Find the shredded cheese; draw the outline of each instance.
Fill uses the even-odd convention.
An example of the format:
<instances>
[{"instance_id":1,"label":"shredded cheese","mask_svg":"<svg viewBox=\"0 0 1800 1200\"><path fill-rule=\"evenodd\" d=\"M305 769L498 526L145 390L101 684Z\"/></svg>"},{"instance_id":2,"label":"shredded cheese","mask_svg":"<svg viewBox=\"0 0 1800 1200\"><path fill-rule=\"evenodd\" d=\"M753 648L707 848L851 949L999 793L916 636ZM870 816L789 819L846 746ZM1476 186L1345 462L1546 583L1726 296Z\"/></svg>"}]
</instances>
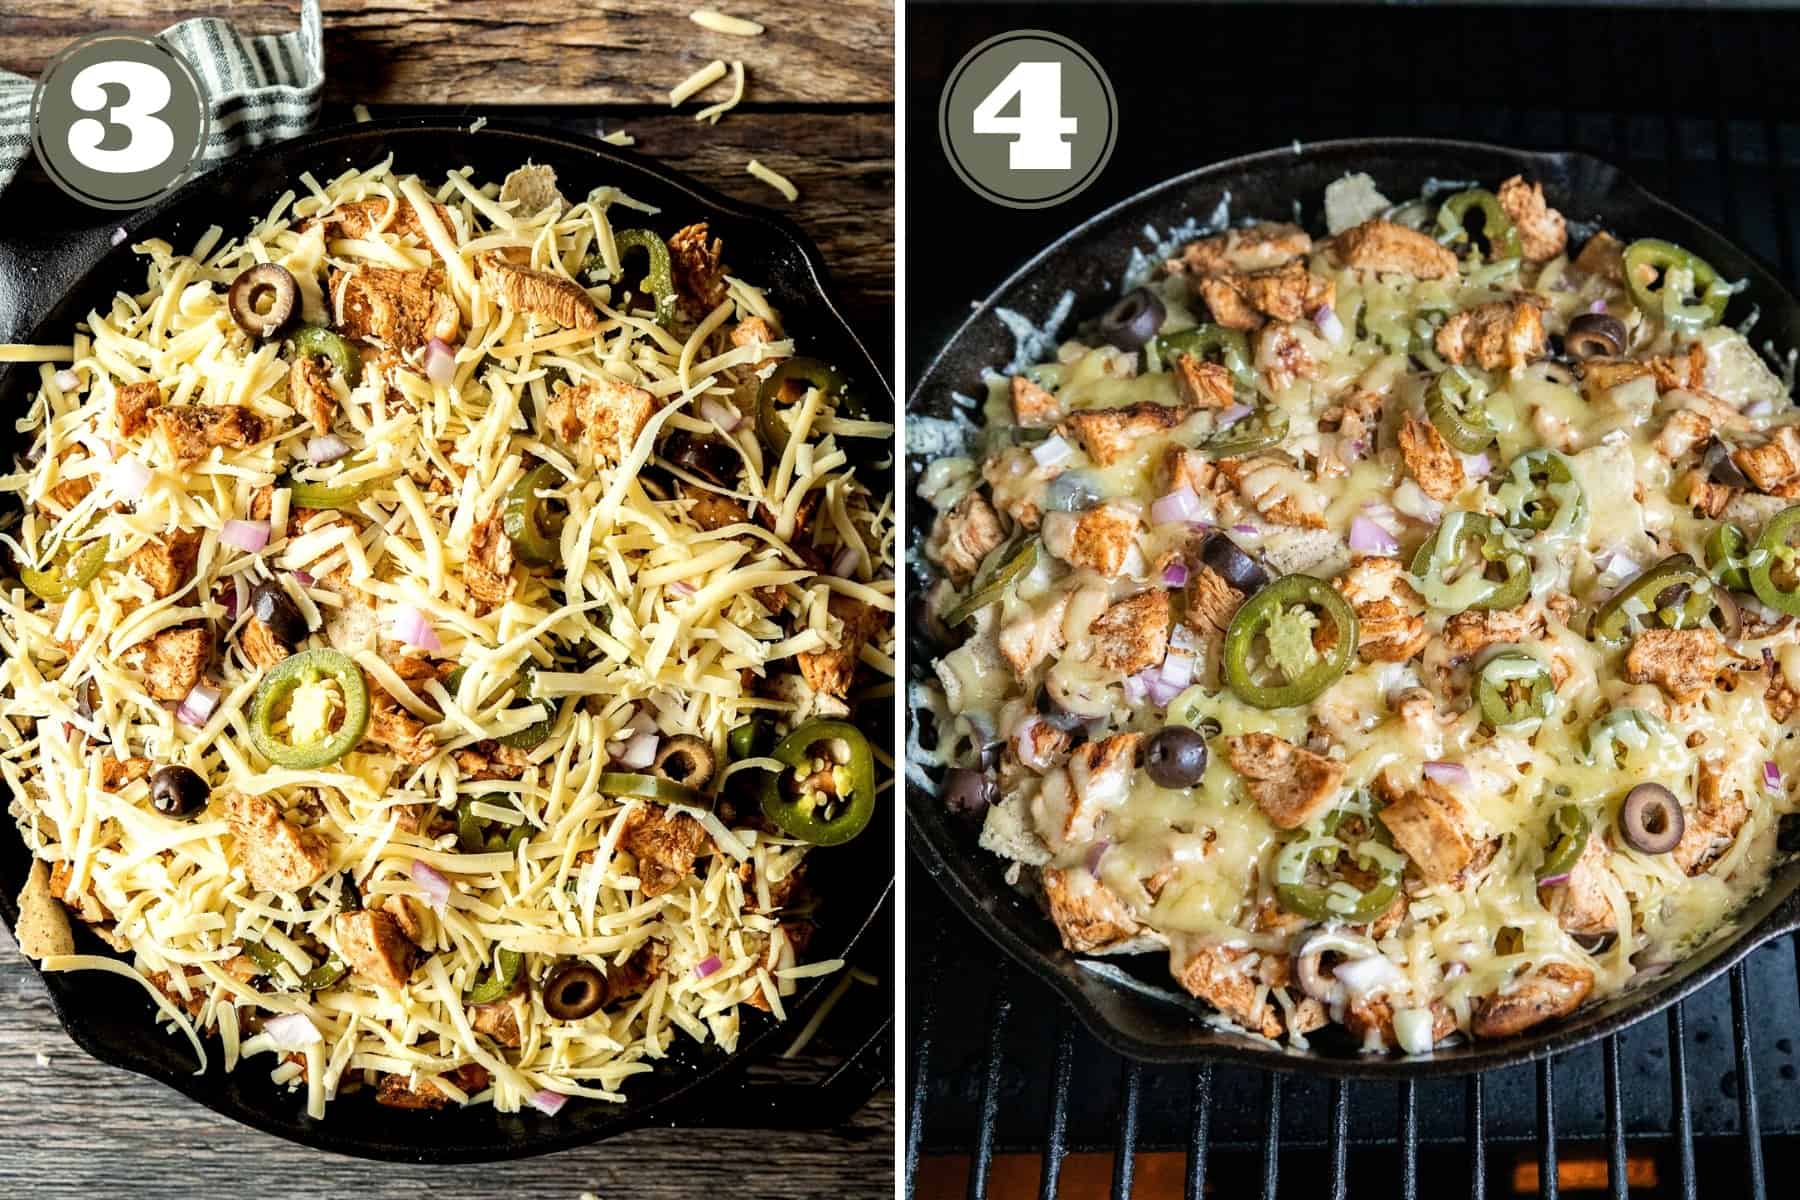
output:
<instances>
[{"instance_id":1,"label":"shredded cheese","mask_svg":"<svg viewBox=\"0 0 1800 1200\"><path fill-rule=\"evenodd\" d=\"M708 30L729 35L750 37L759 36L764 32L764 26L752 20L732 16L713 10L703 10L690 12L690 20Z\"/></svg>"},{"instance_id":2,"label":"shredded cheese","mask_svg":"<svg viewBox=\"0 0 1800 1200\"><path fill-rule=\"evenodd\" d=\"M723 78L727 73L726 63L720 60L714 60L696 71L669 91L669 106L674 108Z\"/></svg>"},{"instance_id":3,"label":"shredded cheese","mask_svg":"<svg viewBox=\"0 0 1800 1200\"><path fill-rule=\"evenodd\" d=\"M701 110L695 114L695 120L716 124L721 117L742 101L744 93L745 75L743 62L734 60L730 65L732 77L732 93L727 99Z\"/></svg>"},{"instance_id":4,"label":"shredded cheese","mask_svg":"<svg viewBox=\"0 0 1800 1200\"><path fill-rule=\"evenodd\" d=\"M13 343L0 345L0 362L30 363L35 362L72 362L76 356L73 346L54 346L21 344Z\"/></svg>"},{"instance_id":5,"label":"shredded cheese","mask_svg":"<svg viewBox=\"0 0 1800 1200\"><path fill-rule=\"evenodd\" d=\"M779 1015L798 983L836 968L798 961L781 895L806 846L705 806L665 806L603 793L599 780L634 738L700 737L723 763L728 732L755 717L783 729L845 704L804 685L798 656L839 652L862 681L892 661L894 506L851 472L843 446L880 423L840 424L814 394L784 456L765 456L750 421L728 432L701 412L753 407L760 363L794 354L778 310L750 282L721 279L723 300L664 329L621 281L613 224L642 225L654 210L610 187L530 214L464 170L435 185L378 163L321 179L306 174L243 233L210 227L185 251L158 239L140 243L145 285L92 313L64 346L0 346L0 359L40 364L37 395L15 420L44 453L0 485L13 511L0 536L21 563L96 543L106 550L101 574L56 603L17 590L0 596L0 767L20 832L35 855L57 865L66 906L89 917L122 957L67 955L44 966L134 977L204 1061L215 1032L228 1070L256 1060L316 1118L341 1091L380 1085L516 1112L540 1089L616 1103L684 1037L736 1047L742 1006L753 1001ZM332 376L330 427L352 452L330 465L305 460L315 429L283 343L253 341L231 320L225 294L241 270L279 262L295 276L309 323L356 319L344 277L364 267L440 275L419 306L454 315L453 370L430 377L422 349L374 332L356 384ZM267 761L255 747L249 706L269 666L250 654L250 591L272 587L288 597L307 629L304 647L337 647L359 669L375 710L365 741L335 762L300 768ZM311 991L299 981L326 963L355 957L339 918L402 904L416 923L420 962L399 988L375 981L365 963ZM160 407L240 405L265 434L182 457L160 428L122 428L121 391L153 381ZM571 329L501 293L474 265L486 250L514 251L587 296L598 321ZM650 981L586 1023L552 1022L540 1000L549 969L574 958ZM615 448L549 419L567 388L604 382L644 393L653 412ZM269 801L301 842L326 848L306 885L263 889L250 878L272 844L221 801L227 792ZM530 495L566 510L544 563L495 565L510 496L533 464L551 472ZM521 1044L498 1048L463 995L493 970L499 949L522 953L532 986L511 1001ZM196 820L174 820L154 810L145 773L158 763L187 765L209 783L214 806ZM274 728L300 740L341 720L345 700L335 687L297 687ZM662 457L672 435L712 437L741 469L720 485ZM822 615L842 588L870 607L879 630L848 648ZM698 846L658 888L659 842L633 835L646 822L667 823ZM320 1036L286 1059L257 1023L282 1014L304 1015ZM194 534L194 553L165 595L151 583L175 534ZM193 628L214 631L192 674L166 640ZM268 542L252 553L225 539L226 523L268 521ZM189 699L216 691L205 717L177 717L166 677ZM149 475L128 506L113 503L127 461ZM709 495L739 506L725 523L701 522L695 508ZM353 492L337 509L308 510L305 487ZM745 345L732 335L750 317L771 326ZM857 546L845 577L816 567ZM784 767L764 757L719 772L715 790L748 766ZM482 827L482 846L461 844L463 816ZM447 899L425 885L431 871L450 881Z\"/></svg>"},{"instance_id":6,"label":"shredded cheese","mask_svg":"<svg viewBox=\"0 0 1800 1200\"><path fill-rule=\"evenodd\" d=\"M799 193L798 188L788 179L765 166L753 158L746 167L747 173L777 190L789 203L797 200Z\"/></svg>"}]
</instances>

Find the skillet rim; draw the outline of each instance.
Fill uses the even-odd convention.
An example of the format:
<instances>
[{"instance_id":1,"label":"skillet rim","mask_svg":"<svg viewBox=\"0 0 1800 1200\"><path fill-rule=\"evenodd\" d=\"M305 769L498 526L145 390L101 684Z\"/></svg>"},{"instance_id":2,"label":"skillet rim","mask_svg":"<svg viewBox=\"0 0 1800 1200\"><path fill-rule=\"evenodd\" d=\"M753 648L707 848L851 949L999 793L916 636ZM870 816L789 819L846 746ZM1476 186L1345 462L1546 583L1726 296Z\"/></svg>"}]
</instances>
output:
<instances>
[{"instance_id":1,"label":"skillet rim","mask_svg":"<svg viewBox=\"0 0 1800 1200\"><path fill-rule=\"evenodd\" d=\"M651 1099L620 1104L576 1100L597 1117L580 1124L531 1111L501 1115L489 1107L433 1113L407 1112L406 1139L364 1134L350 1106L333 1104L338 1120L311 1121L297 1095L274 1085L256 1070L225 1073L217 1067L217 1036L208 1039L209 1069L197 1075L167 1060L169 1038L187 1055L186 1043L154 1022L155 1008L134 1009L122 1026L97 1022L90 1010L104 1005L106 978L84 973L43 972L35 960L25 959L42 982L58 1021L73 1042L94 1059L159 1082L234 1122L300 1145L370 1160L438 1164L512 1161L591 1144L639 1128L664 1124L699 1129L726 1124L740 1101L783 1084L746 1084L745 1069L768 1058L784 1034L795 1033L831 989L832 976L802 981L782 1023L759 1018L731 1053L681 1043L657 1072L682 1073ZM872 383L863 394L892 413L895 403L888 372L873 356L849 317L820 250L792 219L762 205L735 199L656 159L582 135L525 121L490 119L473 131L469 121L425 113L334 125L242 153L140 210L107 219L127 232L60 288L21 340L38 344L73 317L56 315L72 299L142 261L129 248L144 235L188 222L226 224L201 210L231 206L232 191L255 187L261 169L276 169L292 181L301 172L375 161L387 143L418 158L405 167L428 178L465 163L458 157L505 153L522 165L537 147L589 161L596 172L622 169L684 198L684 215L754 227L771 245L760 258L792 251L802 269L791 299L803 299L816 332ZM867 901L842 922L842 956L849 958L894 911L897 848L885 823L864 855L871 859L888 850L883 873L866 891ZM871 1077L865 1060L891 1019L865 1039L860 1032L839 1071ZM37 363L0 364L0 400L29 385ZM475 1143L448 1143L446 1137L463 1131L454 1118L482 1121L485 1137ZM17 922L16 893L0 887L0 921L11 933ZM78 951L119 958L74 921ZM30 857L9 818L0 832L5 854ZM231 211L247 225L261 213L239 199Z\"/></svg>"},{"instance_id":2,"label":"skillet rim","mask_svg":"<svg viewBox=\"0 0 1800 1200\"><path fill-rule=\"evenodd\" d=\"M1219 1062L1324 1078L1395 1080L1456 1076L1535 1062L1600 1040L1670 1007L1720 977L1754 951L1800 927L1800 862L1776 863L1762 889L1737 910L1742 927L1691 952L1659 979L1607 998L1529 1034L1489 1042L1464 1038L1449 1050L1417 1057L1289 1050L1253 1035L1212 1025L1199 1015L1202 1005L1168 990L1120 983L1108 959L1037 947L995 911L1015 901L989 862L975 862L972 836L960 847L944 821L912 819L937 807L937 798L906 779L907 846L955 907L1011 959L1067 1000L1084 1027L1104 1045L1134 1061L1165 1065ZM950 388L968 370L950 360L1013 293L1027 288L1084 238L1110 229L1140 206L1203 184L1225 185L1263 167L1350 155L1414 158L1427 170L1457 154L1483 156L1537 167L1576 164L1612 175L1615 190L1727 247L1763 278L1757 282L1781 302L1780 313L1764 313L1760 331L1768 334L1778 316L1787 317L1790 338L1800 346L1800 306L1780 273L1759 255L1649 189L1611 160L1579 148L1535 150L1475 140L1420 137L1365 137L1290 144L1227 158L1155 182L1105 207L1037 251L993 288L932 354L905 399L908 416L928 409L927 390ZM908 662L915 650L927 663L937 657L921 628L908 629ZM1126 1026L1149 1024L1170 1033L1169 1040L1150 1040ZM913 709L907 704L901 717L909 728Z\"/></svg>"}]
</instances>

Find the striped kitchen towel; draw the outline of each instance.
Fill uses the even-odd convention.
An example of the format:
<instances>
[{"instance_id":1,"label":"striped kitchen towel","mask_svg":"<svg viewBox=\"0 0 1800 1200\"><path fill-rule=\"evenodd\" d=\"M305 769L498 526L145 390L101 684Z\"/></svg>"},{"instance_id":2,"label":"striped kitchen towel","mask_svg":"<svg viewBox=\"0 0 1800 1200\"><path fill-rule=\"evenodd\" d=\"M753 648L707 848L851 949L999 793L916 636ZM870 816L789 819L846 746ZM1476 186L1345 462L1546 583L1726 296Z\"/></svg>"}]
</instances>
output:
<instances>
[{"instance_id":1,"label":"striped kitchen towel","mask_svg":"<svg viewBox=\"0 0 1800 1200\"><path fill-rule=\"evenodd\" d=\"M163 30L161 35L194 69L210 101L211 124L200 170L209 169L244 149L298 135L316 125L324 76L322 24L318 0L302 0L299 31L279 35L243 36L226 20L209 17L187 19ZM0 189L10 182L30 151L30 114L34 80L0 69Z\"/></svg>"}]
</instances>

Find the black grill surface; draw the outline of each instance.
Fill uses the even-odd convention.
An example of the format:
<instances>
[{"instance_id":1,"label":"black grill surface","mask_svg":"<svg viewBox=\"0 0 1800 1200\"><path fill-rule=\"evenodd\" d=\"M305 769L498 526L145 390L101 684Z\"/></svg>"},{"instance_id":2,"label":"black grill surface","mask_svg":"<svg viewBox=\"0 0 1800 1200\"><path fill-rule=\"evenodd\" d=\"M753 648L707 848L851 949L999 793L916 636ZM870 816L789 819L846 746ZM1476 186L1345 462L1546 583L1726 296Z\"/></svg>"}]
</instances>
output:
<instances>
[{"instance_id":1,"label":"black grill surface","mask_svg":"<svg viewBox=\"0 0 1800 1200\"><path fill-rule=\"evenodd\" d=\"M1239 8L908 5L909 367L914 378L975 301L1068 225L1154 181L1207 162L1291 142L1368 135L1455 136L1539 148L1580 148L1609 159L1776 266L1800 289L1800 16L1755 11L1618 9ZM1543 1063L1461 1080L1415 1084L1342 1083L1234 1069L1141 1067L1118 1058L1077 1027L1046 987L1009 965L938 892L915 860L908 927L910 1093L904 1183L914 1195L1365 1196L1759 1196L1789 1192L1800 1135L1795 1049L1800 1030L1795 943L1777 941L1682 1006L1602 1043ZM947 168L935 137L938 90L954 61L985 37L1014 28L1048 28L1080 40L1108 69L1121 102L1119 147L1102 179L1072 205L1045 213L1007 213L965 193Z\"/></svg>"}]
</instances>

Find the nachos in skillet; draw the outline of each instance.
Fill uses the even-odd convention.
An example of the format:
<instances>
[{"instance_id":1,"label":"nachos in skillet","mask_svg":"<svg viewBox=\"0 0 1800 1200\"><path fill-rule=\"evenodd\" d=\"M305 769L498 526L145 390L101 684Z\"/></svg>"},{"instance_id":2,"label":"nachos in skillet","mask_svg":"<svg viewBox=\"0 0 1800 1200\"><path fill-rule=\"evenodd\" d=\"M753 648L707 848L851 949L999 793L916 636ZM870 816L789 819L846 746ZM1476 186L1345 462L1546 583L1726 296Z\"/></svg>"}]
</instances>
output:
<instances>
[{"instance_id":1,"label":"nachos in skillet","mask_svg":"<svg viewBox=\"0 0 1800 1200\"><path fill-rule=\"evenodd\" d=\"M928 607L944 650L916 700L936 718L944 801L980 817L982 845L1010 859L1074 953L1166 952L1178 983L1242 1029L1295 1043L1334 1022L1367 1047L1420 1053L1456 1034L1504 1038L1666 969L1767 879L1797 757L1787 725L1800 699L1800 578L1794 571L1800 453L1786 381L1724 320L1734 288L1701 259L1667 242L1572 229L1533 182L1517 178L1394 206L1362 175L1326 190L1326 237L1274 222L1233 228L1179 247L1146 282L1040 362L991 379L975 449L927 465L919 492L940 511L924 554L936 568Z\"/></svg>"},{"instance_id":2,"label":"nachos in skillet","mask_svg":"<svg viewBox=\"0 0 1800 1200\"><path fill-rule=\"evenodd\" d=\"M892 509L852 469L858 445L892 433L859 413L852 384L816 358L701 223L661 236L662 215L605 186L572 203L547 168L525 166L497 185L457 172L433 185L383 163L321 183L306 176L240 239L209 229L189 252L146 241L147 285L89 316L21 419L32 449L0 486L21 504L0 531L12 576L0 587L0 762L20 830L40 861L21 901L21 942L51 970L106 969L139 978L206 1061L200 1032L216 1030L228 1069L267 1051L316 1118L339 1091L362 1088L401 1108L476 1102L556 1111L571 1095L614 1101L681 1036L734 1047L747 1008L781 1014L797 979L842 967L803 959L818 898L805 888L805 856L858 834L886 784L849 703L891 693ZM70 911L125 957L73 954Z\"/></svg>"}]
</instances>

